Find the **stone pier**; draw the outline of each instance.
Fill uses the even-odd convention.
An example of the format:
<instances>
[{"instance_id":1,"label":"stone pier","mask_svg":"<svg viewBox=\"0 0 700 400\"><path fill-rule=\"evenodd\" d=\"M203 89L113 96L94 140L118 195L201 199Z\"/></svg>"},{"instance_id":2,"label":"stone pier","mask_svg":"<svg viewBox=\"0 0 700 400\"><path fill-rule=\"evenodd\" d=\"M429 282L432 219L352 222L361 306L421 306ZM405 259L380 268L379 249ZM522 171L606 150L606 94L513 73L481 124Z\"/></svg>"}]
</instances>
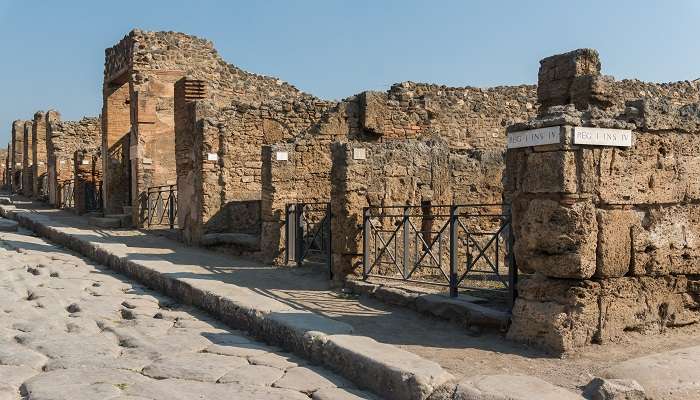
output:
<instances>
[{"instance_id":1,"label":"stone pier","mask_svg":"<svg viewBox=\"0 0 700 400\"><path fill-rule=\"evenodd\" d=\"M513 221L516 238L515 254L520 271L533 274L522 280L508 337L513 340L535 344L557 352L567 352L589 344L623 340L629 332L657 333L700 321L700 182L697 178L700 168L700 86L697 81L660 84L629 80L618 81L600 73L600 62L596 50L584 49L547 58L541 61L538 83L539 116L526 123L509 127L513 138L526 132L549 134L529 136L540 141L534 145L509 149L507 157L506 192L513 205Z\"/></svg>"},{"instance_id":2,"label":"stone pier","mask_svg":"<svg viewBox=\"0 0 700 400\"><path fill-rule=\"evenodd\" d=\"M32 163L33 167L32 174L33 178L32 183L32 196L36 199L45 197L48 193L47 182L47 144L46 142L47 134L46 113L39 111L34 114L32 129L32 141L31 145L32 153Z\"/></svg>"}]
</instances>

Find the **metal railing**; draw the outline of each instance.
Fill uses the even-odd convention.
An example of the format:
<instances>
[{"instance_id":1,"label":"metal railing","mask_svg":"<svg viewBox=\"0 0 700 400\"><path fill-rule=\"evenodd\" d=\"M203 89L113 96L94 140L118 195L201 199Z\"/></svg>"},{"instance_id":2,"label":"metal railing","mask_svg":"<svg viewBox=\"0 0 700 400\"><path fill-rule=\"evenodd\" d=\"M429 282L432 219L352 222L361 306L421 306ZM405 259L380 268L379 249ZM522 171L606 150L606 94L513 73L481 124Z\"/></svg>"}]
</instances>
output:
<instances>
[{"instance_id":1,"label":"metal railing","mask_svg":"<svg viewBox=\"0 0 700 400\"><path fill-rule=\"evenodd\" d=\"M507 292L511 305L516 295L517 269L513 255L513 236L511 232L511 220L509 207L498 204L455 205L435 205L426 204L419 206L365 207L363 213L363 279L374 278L393 279L423 284L447 286L451 297L457 297L460 289L470 289Z\"/></svg>"},{"instance_id":2,"label":"metal railing","mask_svg":"<svg viewBox=\"0 0 700 400\"><path fill-rule=\"evenodd\" d=\"M177 209L177 185L161 185L157 186L149 187L146 194L147 198L146 204L147 210L146 221L149 228L153 226L160 226L167 225L170 229L174 229L176 225Z\"/></svg>"},{"instance_id":3,"label":"metal railing","mask_svg":"<svg viewBox=\"0 0 700 400\"><path fill-rule=\"evenodd\" d=\"M74 198L75 191L74 190L74 180L65 180L60 182L59 181L60 198L60 202L61 208L73 208L75 203Z\"/></svg>"},{"instance_id":4,"label":"metal railing","mask_svg":"<svg viewBox=\"0 0 700 400\"><path fill-rule=\"evenodd\" d=\"M285 260L288 265L293 260L297 266L302 266L305 261L325 262L331 278L333 278L331 263L331 212L330 203L324 202L300 203L286 205L285 248Z\"/></svg>"}]
</instances>

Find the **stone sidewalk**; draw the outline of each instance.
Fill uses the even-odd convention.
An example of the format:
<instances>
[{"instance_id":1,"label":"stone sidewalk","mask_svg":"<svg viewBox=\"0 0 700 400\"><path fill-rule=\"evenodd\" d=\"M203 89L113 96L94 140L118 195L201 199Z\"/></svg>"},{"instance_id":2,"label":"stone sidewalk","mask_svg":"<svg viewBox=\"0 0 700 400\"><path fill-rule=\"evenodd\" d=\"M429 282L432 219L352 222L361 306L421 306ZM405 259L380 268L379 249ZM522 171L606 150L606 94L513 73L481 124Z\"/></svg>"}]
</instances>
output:
<instances>
[{"instance_id":1,"label":"stone sidewalk","mask_svg":"<svg viewBox=\"0 0 700 400\"><path fill-rule=\"evenodd\" d=\"M371 395L355 390L351 383L298 357L263 344L225 326L197 309L179 305L176 301L130 281L125 277L32 236L1 232L0 240L0 399L51 400L73 399L94 400L119 399L182 400L196 398L216 399L223 398L274 400L292 399L347 400L374 399Z\"/></svg>"},{"instance_id":2,"label":"stone sidewalk","mask_svg":"<svg viewBox=\"0 0 700 400\"><path fill-rule=\"evenodd\" d=\"M330 289L323 272L308 268L292 269L271 267L202 249L189 247L162 237L138 231L96 229L87 224L86 219L66 212L30 203L16 203L17 208L3 205L0 211L42 235L148 284L158 290L204 309L230 326L240 329L333 370L358 385L390 399L423 399L432 394L435 399L458 398L455 390L460 379L467 385L485 385L496 391L507 392L508 381L515 385L525 375L532 375L538 389L536 397L529 397L521 390L522 398L542 398L547 391L563 398L555 384L579 393L582 387L606 368L632 357L690 345L693 340L693 332L680 339L666 339L634 346L607 346L584 356L566 359L552 358L536 350L504 341L499 333L468 334L464 328L451 323L426 317L399 307L394 307L365 298L349 297Z\"/></svg>"}]
</instances>

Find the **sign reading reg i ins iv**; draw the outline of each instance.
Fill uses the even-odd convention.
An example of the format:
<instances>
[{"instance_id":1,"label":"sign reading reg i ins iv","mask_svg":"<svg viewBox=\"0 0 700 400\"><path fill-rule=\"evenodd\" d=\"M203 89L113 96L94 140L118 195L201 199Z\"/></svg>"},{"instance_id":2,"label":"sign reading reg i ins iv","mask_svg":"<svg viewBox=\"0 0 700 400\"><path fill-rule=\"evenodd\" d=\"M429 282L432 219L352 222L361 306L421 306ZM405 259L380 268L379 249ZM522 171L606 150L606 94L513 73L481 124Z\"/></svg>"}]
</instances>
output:
<instances>
[{"instance_id":1,"label":"sign reading reg i ins iv","mask_svg":"<svg viewBox=\"0 0 700 400\"><path fill-rule=\"evenodd\" d=\"M574 127L574 144L620 147L630 147L632 144L632 130L585 127Z\"/></svg>"}]
</instances>

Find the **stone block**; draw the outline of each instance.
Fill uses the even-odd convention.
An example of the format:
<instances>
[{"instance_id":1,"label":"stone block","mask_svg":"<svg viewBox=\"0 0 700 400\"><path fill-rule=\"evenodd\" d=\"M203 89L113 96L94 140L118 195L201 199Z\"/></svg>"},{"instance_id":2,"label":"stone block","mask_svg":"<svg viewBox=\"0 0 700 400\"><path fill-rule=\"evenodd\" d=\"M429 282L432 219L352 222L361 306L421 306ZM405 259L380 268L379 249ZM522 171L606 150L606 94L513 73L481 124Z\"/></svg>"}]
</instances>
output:
<instances>
[{"instance_id":1,"label":"stone block","mask_svg":"<svg viewBox=\"0 0 700 400\"><path fill-rule=\"evenodd\" d=\"M583 397L533 376L513 374L499 374L495 375L478 375L466 378L459 382L451 400L527 400L531 399L544 400L583 400Z\"/></svg>"},{"instance_id":2,"label":"stone block","mask_svg":"<svg viewBox=\"0 0 700 400\"><path fill-rule=\"evenodd\" d=\"M515 236L515 253L519 268L525 271L538 272L548 277L589 279L596 271L597 224L594 207L591 201L578 201L571 204L563 204L553 199L518 199L513 209L513 221Z\"/></svg>"},{"instance_id":3,"label":"stone block","mask_svg":"<svg viewBox=\"0 0 700 400\"><path fill-rule=\"evenodd\" d=\"M535 152L527 155L525 168L523 172L524 176L522 190L529 193L576 193L578 190L576 164L576 153L571 151L553 151L551 152Z\"/></svg>"},{"instance_id":4,"label":"stone block","mask_svg":"<svg viewBox=\"0 0 700 400\"><path fill-rule=\"evenodd\" d=\"M630 268L632 249L632 227L641 225L641 219L643 215L636 211L630 210L599 210L596 211L598 227L598 239L595 277L599 278L620 277L624 276L629 272Z\"/></svg>"},{"instance_id":5,"label":"stone block","mask_svg":"<svg viewBox=\"0 0 700 400\"><path fill-rule=\"evenodd\" d=\"M538 84L537 88L538 98L542 109L556 105L565 105L571 103L571 92L572 86L578 77L595 76L600 74L601 65L597 51L592 49L579 49L574 51L548 57L540 61L540 67L538 75Z\"/></svg>"},{"instance_id":6,"label":"stone block","mask_svg":"<svg viewBox=\"0 0 700 400\"><path fill-rule=\"evenodd\" d=\"M695 274L700 274L700 204L687 204L674 206L654 208L647 210L642 224L634 227L632 232L633 248L633 274L638 275Z\"/></svg>"},{"instance_id":7,"label":"stone block","mask_svg":"<svg viewBox=\"0 0 700 400\"><path fill-rule=\"evenodd\" d=\"M595 378L584 387L584 395L586 399L595 400L647 400L644 388L636 381L632 379L611 379Z\"/></svg>"}]
</instances>

